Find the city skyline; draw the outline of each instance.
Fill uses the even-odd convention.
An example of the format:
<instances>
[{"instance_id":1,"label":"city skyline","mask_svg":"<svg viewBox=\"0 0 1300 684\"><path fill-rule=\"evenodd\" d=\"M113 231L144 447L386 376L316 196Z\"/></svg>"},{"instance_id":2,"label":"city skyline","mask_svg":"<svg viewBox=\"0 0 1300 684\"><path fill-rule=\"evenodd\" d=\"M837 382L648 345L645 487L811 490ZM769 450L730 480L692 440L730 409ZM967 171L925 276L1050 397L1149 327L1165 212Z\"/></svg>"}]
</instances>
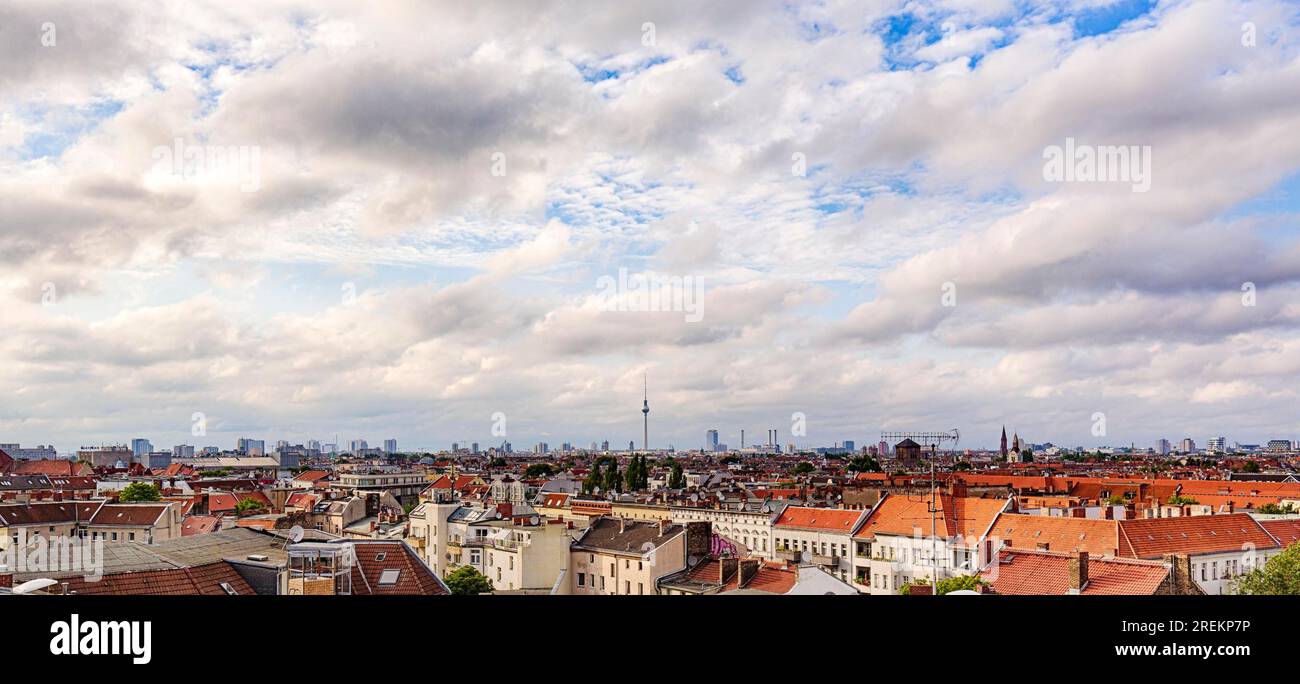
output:
<instances>
[{"instance_id":1,"label":"city skyline","mask_svg":"<svg viewBox=\"0 0 1300 684\"><path fill-rule=\"evenodd\" d=\"M992 448L1003 423L1034 440L1082 447L1225 437L1261 443L1300 436L1300 228L1300 79L1296 5L1284 2L904 2L800 4L728 1L710 4L627 2L593 11L575 3L445 5L432 23L426 6L372 7L275 1L258 5L22 3L0 10L7 65L0 85L0 309L0 440L60 448L145 436L161 446L194 443L195 415L222 445L248 435L299 442L336 432L424 445L602 441L696 448L710 426L728 443L775 428L783 442L874 444L880 430L962 430L963 446ZM655 387L654 416L636 416L647 375ZM806 417L807 437L791 435L793 413Z\"/></svg>"}]
</instances>

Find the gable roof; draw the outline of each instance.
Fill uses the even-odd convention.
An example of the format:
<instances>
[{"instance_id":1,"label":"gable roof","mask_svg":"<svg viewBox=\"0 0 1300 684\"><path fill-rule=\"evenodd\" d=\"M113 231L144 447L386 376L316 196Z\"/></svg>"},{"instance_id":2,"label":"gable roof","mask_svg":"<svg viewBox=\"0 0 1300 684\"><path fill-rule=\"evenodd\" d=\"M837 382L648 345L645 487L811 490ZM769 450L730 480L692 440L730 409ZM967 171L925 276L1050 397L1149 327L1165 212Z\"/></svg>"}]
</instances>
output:
<instances>
[{"instance_id":1,"label":"gable roof","mask_svg":"<svg viewBox=\"0 0 1300 684\"><path fill-rule=\"evenodd\" d=\"M818 530L829 532L851 533L866 512L861 510L787 506L778 517L774 524L775 527Z\"/></svg>"},{"instance_id":2,"label":"gable roof","mask_svg":"<svg viewBox=\"0 0 1300 684\"><path fill-rule=\"evenodd\" d=\"M989 499L974 497L956 497L943 493L934 499L938 509L933 517L929 509L931 496L923 495L886 495L873 510L854 537L861 538L873 538L877 534L912 536L917 534L928 537L932 530L939 539L961 538L970 541L979 539L1008 504L1007 499Z\"/></svg>"},{"instance_id":3,"label":"gable roof","mask_svg":"<svg viewBox=\"0 0 1300 684\"><path fill-rule=\"evenodd\" d=\"M600 517L590 521L588 528L575 543L578 547L597 550L639 554L643 554L645 545L649 544L656 548L686 529L680 524L668 524L661 533L660 523L654 522L606 517Z\"/></svg>"},{"instance_id":4,"label":"gable roof","mask_svg":"<svg viewBox=\"0 0 1300 684\"><path fill-rule=\"evenodd\" d=\"M1192 516L1130 520L1119 521L1121 555L1136 558L1157 558L1169 553L1202 554L1241 551L1251 546L1256 549L1270 549L1279 547L1277 541L1248 513Z\"/></svg>"},{"instance_id":5,"label":"gable roof","mask_svg":"<svg viewBox=\"0 0 1300 684\"><path fill-rule=\"evenodd\" d=\"M1112 520L1004 513L996 519L990 534L1007 547L1019 549L1036 550L1042 548L1049 551L1064 552L1086 551L1095 556L1119 556L1119 530L1117 522Z\"/></svg>"},{"instance_id":6,"label":"gable roof","mask_svg":"<svg viewBox=\"0 0 1300 684\"><path fill-rule=\"evenodd\" d=\"M349 540L353 546L357 563L352 568L351 586L354 595L446 595L450 593L446 586L406 543L399 540Z\"/></svg>"},{"instance_id":7,"label":"gable roof","mask_svg":"<svg viewBox=\"0 0 1300 684\"><path fill-rule=\"evenodd\" d=\"M200 534L205 534L213 532L220 528L222 517L218 516L192 515L184 518L181 527L181 532L182 536L188 536Z\"/></svg>"},{"instance_id":8,"label":"gable roof","mask_svg":"<svg viewBox=\"0 0 1300 684\"><path fill-rule=\"evenodd\" d=\"M1272 536L1280 542L1283 547L1287 547L1300 541L1300 519L1274 519L1270 520L1260 521L1260 525Z\"/></svg>"},{"instance_id":9,"label":"gable roof","mask_svg":"<svg viewBox=\"0 0 1300 684\"><path fill-rule=\"evenodd\" d=\"M1070 589L1070 568L1071 554L1035 551L1020 551L1004 549L999 552L998 563L985 569L980 577L988 582L995 593L1006 595L1066 595ZM1111 558L1103 559L1089 558L1087 566L1088 580L1080 595L1152 595L1168 577L1169 567L1160 562Z\"/></svg>"},{"instance_id":10,"label":"gable roof","mask_svg":"<svg viewBox=\"0 0 1300 684\"><path fill-rule=\"evenodd\" d=\"M71 593L83 595L197 595L212 596L231 595L221 584L229 586L235 595L254 595L255 591L238 573L230 563L223 560L186 568L149 570L111 574L105 574L96 581L90 581L80 576L66 578Z\"/></svg>"},{"instance_id":11,"label":"gable roof","mask_svg":"<svg viewBox=\"0 0 1300 684\"><path fill-rule=\"evenodd\" d=\"M138 504L134 503L120 504L110 504L106 503L98 508L88 523L98 526L106 525L119 526L150 526L156 524L172 504L167 503L155 504Z\"/></svg>"}]
</instances>

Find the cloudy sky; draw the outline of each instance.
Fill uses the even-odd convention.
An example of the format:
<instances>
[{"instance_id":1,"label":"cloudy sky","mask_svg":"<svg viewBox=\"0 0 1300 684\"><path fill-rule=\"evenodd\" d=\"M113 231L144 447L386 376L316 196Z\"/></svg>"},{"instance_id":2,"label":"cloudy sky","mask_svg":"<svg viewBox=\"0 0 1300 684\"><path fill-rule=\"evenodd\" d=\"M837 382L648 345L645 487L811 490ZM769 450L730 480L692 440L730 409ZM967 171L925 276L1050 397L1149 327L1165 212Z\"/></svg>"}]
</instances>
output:
<instances>
[{"instance_id":1,"label":"cloudy sky","mask_svg":"<svg viewBox=\"0 0 1300 684\"><path fill-rule=\"evenodd\" d=\"M493 414L513 445L640 441L642 377L649 378L652 446L700 447L710 427L732 446L772 428L800 446L874 442L882 429L961 429L963 446L994 446L1002 424L1037 442L1092 446L1223 435L1244 442L1300 437L1300 229L1300 6L1285 2L1025 2L1013 0L762 2L197 2L71 3L18 0L0 7L0 442L53 443L60 449L133 439L230 447L239 436L293 440L397 437L404 447L496 442ZM1046 152L1070 139L1080 147L1126 146L1151 164L1146 193L1125 182L1058 181L1044 173ZM638 274L656 274L693 304L653 306L630 289ZM794 413L805 416L807 436L791 437ZM197 412L208 434L192 435Z\"/></svg>"}]
</instances>

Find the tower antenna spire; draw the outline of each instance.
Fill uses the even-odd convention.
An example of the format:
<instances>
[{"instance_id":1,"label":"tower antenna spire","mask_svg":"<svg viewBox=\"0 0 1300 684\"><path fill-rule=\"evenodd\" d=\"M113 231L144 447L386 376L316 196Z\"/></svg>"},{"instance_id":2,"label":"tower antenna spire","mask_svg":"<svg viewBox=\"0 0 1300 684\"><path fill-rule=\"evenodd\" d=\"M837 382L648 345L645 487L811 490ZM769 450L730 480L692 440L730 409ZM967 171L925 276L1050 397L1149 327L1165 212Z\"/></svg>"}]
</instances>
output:
<instances>
[{"instance_id":1,"label":"tower antenna spire","mask_svg":"<svg viewBox=\"0 0 1300 684\"><path fill-rule=\"evenodd\" d=\"M648 451L648 414L650 410L648 406L648 381L647 374L643 374L643 406L642 410L643 416L643 450Z\"/></svg>"}]
</instances>

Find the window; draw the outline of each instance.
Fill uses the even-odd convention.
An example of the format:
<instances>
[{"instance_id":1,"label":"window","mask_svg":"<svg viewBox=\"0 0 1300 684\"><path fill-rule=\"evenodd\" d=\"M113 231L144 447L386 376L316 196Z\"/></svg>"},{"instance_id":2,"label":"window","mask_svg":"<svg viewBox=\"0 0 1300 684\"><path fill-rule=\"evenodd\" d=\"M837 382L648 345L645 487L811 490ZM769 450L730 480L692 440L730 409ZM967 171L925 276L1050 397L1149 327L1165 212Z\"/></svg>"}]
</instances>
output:
<instances>
[{"instance_id":1,"label":"window","mask_svg":"<svg viewBox=\"0 0 1300 684\"><path fill-rule=\"evenodd\" d=\"M638 595L642 595L644 594L643 587L643 583L638 583Z\"/></svg>"},{"instance_id":2,"label":"window","mask_svg":"<svg viewBox=\"0 0 1300 684\"><path fill-rule=\"evenodd\" d=\"M382 586L391 586L397 584L400 574L400 569L384 569L380 575L379 584Z\"/></svg>"},{"instance_id":3,"label":"window","mask_svg":"<svg viewBox=\"0 0 1300 684\"><path fill-rule=\"evenodd\" d=\"M577 586L581 587L585 587L585 573L577 573Z\"/></svg>"}]
</instances>

